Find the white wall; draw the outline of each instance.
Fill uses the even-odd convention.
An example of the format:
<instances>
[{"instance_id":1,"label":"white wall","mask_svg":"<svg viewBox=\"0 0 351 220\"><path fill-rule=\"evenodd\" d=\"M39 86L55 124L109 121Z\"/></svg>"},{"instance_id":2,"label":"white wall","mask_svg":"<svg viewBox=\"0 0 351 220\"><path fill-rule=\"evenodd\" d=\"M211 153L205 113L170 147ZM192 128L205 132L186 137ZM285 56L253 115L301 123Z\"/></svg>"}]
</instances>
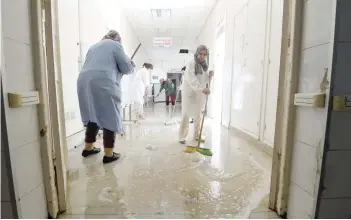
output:
<instances>
[{"instance_id":1,"label":"white wall","mask_svg":"<svg viewBox=\"0 0 351 220\"><path fill-rule=\"evenodd\" d=\"M150 62L154 65L154 70L152 72L152 76L158 76L159 79L163 78L166 79L167 75L167 73L173 69L175 69L179 70L184 66L185 66L188 61L193 58L193 54L189 51L189 54L178 54L168 58L164 60L153 60ZM158 83L158 79L151 82L154 83Z\"/></svg>"},{"instance_id":2,"label":"white wall","mask_svg":"<svg viewBox=\"0 0 351 220\"><path fill-rule=\"evenodd\" d=\"M314 218L316 204L319 185L319 177L321 168L327 113L327 108L321 109L302 107L296 107L296 116L295 141L293 152L291 179L288 206L288 218ZM330 82L330 75L333 43L331 42L333 38L333 26L335 18L332 16L335 12L335 1L325 0L310 0L304 2L303 16L302 39L300 69L298 88L297 92L304 93L320 92L320 88L325 72L325 68L329 68L328 79Z\"/></svg>"},{"instance_id":3,"label":"white wall","mask_svg":"<svg viewBox=\"0 0 351 220\"><path fill-rule=\"evenodd\" d=\"M205 45L208 47L210 55L209 58L209 69L212 70L214 69L215 52L216 38L216 28L220 21L227 18L225 16L226 11L226 7L229 3L225 0L221 0L219 1L218 1L207 20L204 26L203 26L199 36L198 35L197 41L198 45ZM209 107L207 113L209 117L213 117L212 107ZM209 96L209 101L208 106L212 106L213 101L212 100L213 96ZM212 93L214 93L217 88L213 87L214 84L213 81L211 87ZM219 74L223 74L221 73L215 73L215 75ZM216 77L214 77L214 80L216 80Z\"/></svg>"},{"instance_id":4,"label":"white wall","mask_svg":"<svg viewBox=\"0 0 351 220\"><path fill-rule=\"evenodd\" d=\"M16 109L10 109L6 98L4 99L7 124L9 147L12 170L14 182L16 199L19 216L19 218L47 218L47 211L45 194L43 181L39 135L38 117L37 106L28 106ZM5 96L9 92L22 92L35 90L30 32L30 0L1 0L1 8L3 35L2 66L3 88Z\"/></svg>"},{"instance_id":5,"label":"white wall","mask_svg":"<svg viewBox=\"0 0 351 220\"><path fill-rule=\"evenodd\" d=\"M102 39L109 29L115 29L120 33L122 40L122 44L127 55L127 56L131 57L135 49L136 49L140 42L129 22L122 10L119 1L111 0L79 0L80 6L80 39L82 51L82 55L83 63L86 53L90 46ZM123 94L122 101L128 104L129 100L129 85L134 75L127 75L122 78L122 90ZM134 58L137 70L142 67L142 63L150 61L145 51L142 45Z\"/></svg>"},{"instance_id":6,"label":"white wall","mask_svg":"<svg viewBox=\"0 0 351 220\"><path fill-rule=\"evenodd\" d=\"M226 48L222 73L215 73L215 81L218 74L222 74L223 78L222 93L223 93L222 110L222 123L225 127L229 125L240 130L265 143L272 146L274 137L278 82L282 17L282 0L243 0L237 1L219 0L202 30L197 43L207 45L211 51L215 51L216 33L216 27L222 19L225 19ZM214 53L210 53L210 66L213 67L214 57ZM213 91L218 88L212 88Z\"/></svg>"}]
</instances>

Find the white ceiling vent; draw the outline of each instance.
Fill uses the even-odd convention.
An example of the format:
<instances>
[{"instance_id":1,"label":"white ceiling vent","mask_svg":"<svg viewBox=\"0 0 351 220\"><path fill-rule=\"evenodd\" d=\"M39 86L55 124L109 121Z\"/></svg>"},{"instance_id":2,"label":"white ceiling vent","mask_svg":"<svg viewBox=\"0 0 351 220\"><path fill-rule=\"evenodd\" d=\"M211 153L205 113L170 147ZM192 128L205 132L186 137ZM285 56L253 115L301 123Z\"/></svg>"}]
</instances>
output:
<instances>
[{"instance_id":1,"label":"white ceiling vent","mask_svg":"<svg viewBox=\"0 0 351 220\"><path fill-rule=\"evenodd\" d=\"M152 17L155 18L170 18L171 16L171 10L169 9L151 9Z\"/></svg>"}]
</instances>

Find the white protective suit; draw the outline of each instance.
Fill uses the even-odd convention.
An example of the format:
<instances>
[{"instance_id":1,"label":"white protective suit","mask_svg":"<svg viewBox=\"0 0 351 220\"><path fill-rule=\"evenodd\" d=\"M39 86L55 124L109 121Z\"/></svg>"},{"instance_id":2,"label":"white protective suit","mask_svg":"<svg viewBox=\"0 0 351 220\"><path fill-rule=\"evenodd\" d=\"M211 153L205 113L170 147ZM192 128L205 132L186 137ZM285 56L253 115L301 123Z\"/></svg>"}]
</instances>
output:
<instances>
[{"instance_id":1,"label":"white protective suit","mask_svg":"<svg viewBox=\"0 0 351 220\"><path fill-rule=\"evenodd\" d=\"M187 63L186 70L184 71L183 82L181 87L182 93L182 116L180 125L179 136L179 141L185 141L188 134L189 126L189 117L193 118L194 122L194 134L193 139L196 139L198 137L201 124L201 119L202 109L204 108L205 100L206 96L203 94L203 90L206 88L206 84L209 83L209 71L203 71L203 73L195 75L195 60L192 60Z\"/></svg>"},{"instance_id":2,"label":"white protective suit","mask_svg":"<svg viewBox=\"0 0 351 220\"><path fill-rule=\"evenodd\" d=\"M136 104L138 112L139 115L143 114L143 109L145 90L146 88L149 84L149 70L148 70L144 67L138 71L134 77L131 88L131 91L133 91L131 95L132 97L132 101Z\"/></svg>"}]
</instances>

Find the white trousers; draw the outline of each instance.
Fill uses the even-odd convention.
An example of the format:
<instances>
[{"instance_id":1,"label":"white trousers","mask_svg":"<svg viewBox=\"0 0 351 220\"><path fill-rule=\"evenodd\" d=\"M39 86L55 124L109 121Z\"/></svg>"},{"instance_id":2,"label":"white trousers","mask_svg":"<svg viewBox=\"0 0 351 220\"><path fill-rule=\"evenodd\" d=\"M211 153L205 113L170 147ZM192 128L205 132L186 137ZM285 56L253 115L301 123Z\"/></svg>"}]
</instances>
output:
<instances>
[{"instance_id":1,"label":"white trousers","mask_svg":"<svg viewBox=\"0 0 351 220\"><path fill-rule=\"evenodd\" d=\"M189 129L189 116L185 113L183 113L182 116L180 124L179 137L179 141L185 141L188 135ZM200 131L201 123L201 113L199 113L199 115L197 117L193 118L194 122L193 124L194 126L193 140L197 139L199 135Z\"/></svg>"},{"instance_id":2,"label":"white trousers","mask_svg":"<svg viewBox=\"0 0 351 220\"><path fill-rule=\"evenodd\" d=\"M139 115L143 115L144 113L143 108L144 108L143 104L136 104L137 106L137 114Z\"/></svg>"}]
</instances>

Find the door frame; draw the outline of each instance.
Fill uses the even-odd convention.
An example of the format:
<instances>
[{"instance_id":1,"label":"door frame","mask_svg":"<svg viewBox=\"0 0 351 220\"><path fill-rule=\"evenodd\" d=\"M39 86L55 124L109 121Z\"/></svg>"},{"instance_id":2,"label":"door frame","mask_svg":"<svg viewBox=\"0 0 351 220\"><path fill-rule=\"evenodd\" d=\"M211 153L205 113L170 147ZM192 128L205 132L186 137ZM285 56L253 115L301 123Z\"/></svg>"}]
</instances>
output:
<instances>
[{"instance_id":1,"label":"door frame","mask_svg":"<svg viewBox=\"0 0 351 220\"><path fill-rule=\"evenodd\" d=\"M66 143L64 113L64 107L62 91L62 81L60 63L59 47L58 34L57 9L57 4L56 0L43 0L43 8L45 12L45 31L44 31L46 46L46 52L45 56L46 60L48 90L50 115L52 130L52 138L54 154L53 162L54 161L58 203L59 213L65 212L67 208L67 202L66 198L67 194L67 176L68 178L67 159L68 156Z\"/></svg>"},{"instance_id":2,"label":"door frame","mask_svg":"<svg viewBox=\"0 0 351 220\"><path fill-rule=\"evenodd\" d=\"M280 65L278 92L278 97L276 119L274 144L273 153L273 157L270 192L269 199L269 208L275 211L281 216L287 216L287 211L290 179L292 162L291 161L294 142L295 120L294 94L296 93L298 82L301 52L302 24L303 7L304 1L296 0L284 0L283 7L283 28Z\"/></svg>"},{"instance_id":3,"label":"door frame","mask_svg":"<svg viewBox=\"0 0 351 220\"><path fill-rule=\"evenodd\" d=\"M51 118L52 110L49 99L48 77L53 74L48 74L46 59L46 50L44 30L45 6L45 0L40 1L33 1L30 8L31 20L30 19L31 25L32 43L33 47L32 49L33 65L34 69L35 85L40 95L40 103L38 106L38 110L40 134L40 141L44 182L44 186L46 194L46 198L48 213L49 217L56 218L59 212L59 202L57 193L56 176L54 161L55 159L55 150L54 148L55 144L53 139L52 116Z\"/></svg>"}]
</instances>

